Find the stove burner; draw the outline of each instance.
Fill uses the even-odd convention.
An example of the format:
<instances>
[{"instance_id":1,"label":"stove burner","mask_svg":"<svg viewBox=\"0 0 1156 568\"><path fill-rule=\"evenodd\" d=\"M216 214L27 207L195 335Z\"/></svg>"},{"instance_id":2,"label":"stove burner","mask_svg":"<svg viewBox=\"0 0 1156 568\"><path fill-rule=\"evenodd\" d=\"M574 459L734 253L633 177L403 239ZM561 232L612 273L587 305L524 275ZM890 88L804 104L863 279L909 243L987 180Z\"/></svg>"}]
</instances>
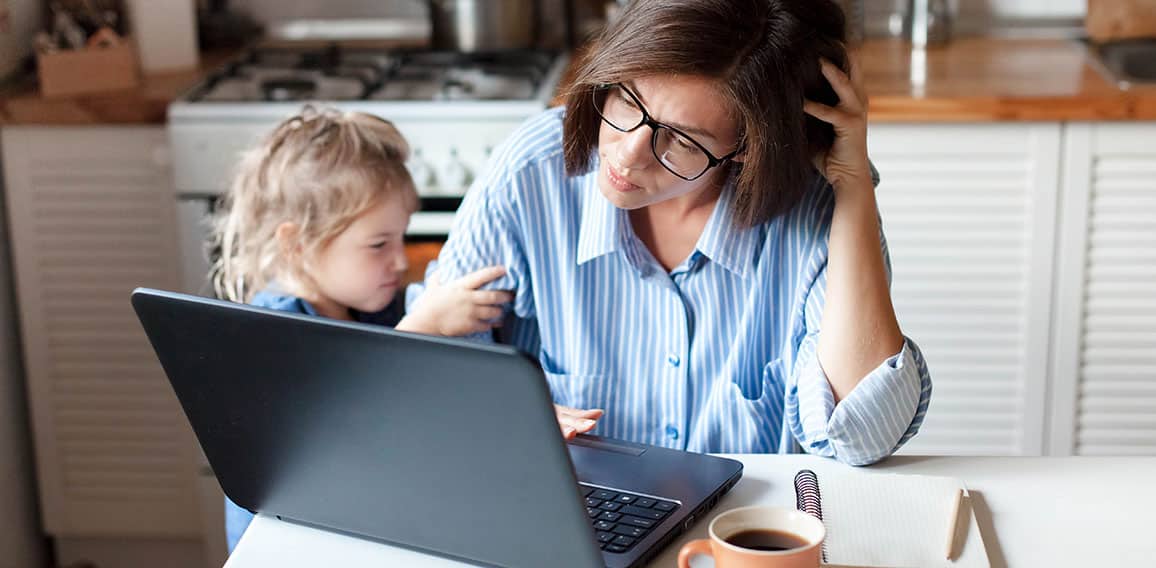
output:
<instances>
[{"instance_id":1,"label":"stove burner","mask_svg":"<svg viewBox=\"0 0 1156 568\"><path fill-rule=\"evenodd\" d=\"M442 85L440 94L442 98L451 100L456 99L471 98L475 91L474 85L450 78L446 80Z\"/></svg>"},{"instance_id":2,"label":"stove burner","mask_svg":"<svg viewBox=\"0 0 1156 568\"><path fill-rule=\"evenodd\" d=\"M294 77L280 77L261 81L261 90L265 101L281 102L286 101L300 101L312 99L317 89L316 83L312 80Z\"/></svg>"},{"instance_id":3,"label":"stove burner","mask_svg":"<svg viewBox=\"0 0 1156 568\"><path fill-rule=\"evenodd\" d=\"M212 77L190 98L197 100L220 102L238 102L322 100L335 102L347 100L446 101L532 100L539 91L557 55L547 51L514 51L476 54L440 51L403 50L378 50L331 45L323 48L276 47L255 49L220 73Z\"/></svg>"},{"instance_id":4,"label":"stove burner","mask_svg":"<svg viewBox=\"0 0 1156 568\"><path fill-rule=\"evenodd\" d=\"M317 51L308 51L301 53L296 68L326 71L340 66L342 62L341 51L335 44L328 48Z\"/></svg>"}]
</instances>

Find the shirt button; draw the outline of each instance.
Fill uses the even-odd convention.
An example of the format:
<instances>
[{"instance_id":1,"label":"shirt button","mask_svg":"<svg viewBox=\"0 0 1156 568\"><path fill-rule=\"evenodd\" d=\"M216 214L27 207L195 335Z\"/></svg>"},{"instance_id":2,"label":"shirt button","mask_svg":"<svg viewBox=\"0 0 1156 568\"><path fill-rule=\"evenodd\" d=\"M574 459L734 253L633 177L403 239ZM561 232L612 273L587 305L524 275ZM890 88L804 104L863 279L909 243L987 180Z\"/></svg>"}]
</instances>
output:
<instances>
[{"instance_id":1,"label":"shirt button","mask_svg":"<svg viewBox=\"0 0 1156 568\"><path fill-rule=\"evenodd\" d=\"M672 354L668 356L667 361L671 366L676 367L680 365L681 359L676 355Z\"/></svg>"},{"instance_id":2,"label":"shirt button","mask_svg":"<svg viewBox=\"0 0 1156 568\"><path fill-rule=\"evenodd\" d=\"M674 426L668 425L665 431L667 436L672 439L677 440L679 435L678 430Z\"/></svg>"}]
</instances>

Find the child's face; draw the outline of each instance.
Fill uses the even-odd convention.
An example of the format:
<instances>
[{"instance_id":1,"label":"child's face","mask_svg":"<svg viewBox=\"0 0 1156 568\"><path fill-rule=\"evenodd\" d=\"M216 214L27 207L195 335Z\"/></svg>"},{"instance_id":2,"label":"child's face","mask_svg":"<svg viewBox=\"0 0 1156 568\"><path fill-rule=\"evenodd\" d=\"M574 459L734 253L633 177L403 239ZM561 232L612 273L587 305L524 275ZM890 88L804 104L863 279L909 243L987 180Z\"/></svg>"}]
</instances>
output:
<instances>
[{"instance_id":1,"label":"child's face","mask_svg":"<svg viewBox=\"0 0 1156 568\"><path fill-rule=\"evenodd\" d=\"M379 312L392 301L401 284L402 277L408 266L405 251L403 236L409 222L410 214L399 198L387 198L372 207L360 216L344 231L318 252L313 262L310 276L324 298L341 306L365 313Z\"/></svg>"}]
</instances>

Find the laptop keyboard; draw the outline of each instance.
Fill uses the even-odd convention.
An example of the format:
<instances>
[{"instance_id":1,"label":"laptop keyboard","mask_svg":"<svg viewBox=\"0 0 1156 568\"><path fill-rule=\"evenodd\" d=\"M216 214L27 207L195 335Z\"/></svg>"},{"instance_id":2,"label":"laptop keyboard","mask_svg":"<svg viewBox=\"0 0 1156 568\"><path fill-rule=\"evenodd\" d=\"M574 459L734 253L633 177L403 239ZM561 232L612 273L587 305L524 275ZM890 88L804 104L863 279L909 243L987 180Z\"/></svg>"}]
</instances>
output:
<instances>
[{"instance_id":1,"label":"laptop keyboard","mask_svg":"<svg viewBox=\"0 0 1156 568\"><path fill-rule=\"evenodd\" d=\"M625 553L644 538L668 516L680 506L676 502L643 496L621 491L606 489L580 484L580 493L584 498L588 515L595 530L600 547L604 551L615 553Z\"/></svg>"}]
</instances>

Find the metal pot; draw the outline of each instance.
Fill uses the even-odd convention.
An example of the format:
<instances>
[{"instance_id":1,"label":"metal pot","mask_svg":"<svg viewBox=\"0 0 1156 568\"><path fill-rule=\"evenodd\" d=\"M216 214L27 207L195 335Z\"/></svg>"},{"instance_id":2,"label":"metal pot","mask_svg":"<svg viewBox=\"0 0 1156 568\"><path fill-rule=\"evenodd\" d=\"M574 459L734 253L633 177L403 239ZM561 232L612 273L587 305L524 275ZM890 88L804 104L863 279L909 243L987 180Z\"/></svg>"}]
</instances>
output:
<instances>
[{"instance_id":1,"label":"metal pot","mask_svg":"<svg viewBox=\"0 0 1156 568\"><path fill-rule=\"evenodd\" d=\"M533 48L536 44L538 28L538 0L428 0L434 48L465 52L493 51Z\"/></svg>"}]
</instances>

